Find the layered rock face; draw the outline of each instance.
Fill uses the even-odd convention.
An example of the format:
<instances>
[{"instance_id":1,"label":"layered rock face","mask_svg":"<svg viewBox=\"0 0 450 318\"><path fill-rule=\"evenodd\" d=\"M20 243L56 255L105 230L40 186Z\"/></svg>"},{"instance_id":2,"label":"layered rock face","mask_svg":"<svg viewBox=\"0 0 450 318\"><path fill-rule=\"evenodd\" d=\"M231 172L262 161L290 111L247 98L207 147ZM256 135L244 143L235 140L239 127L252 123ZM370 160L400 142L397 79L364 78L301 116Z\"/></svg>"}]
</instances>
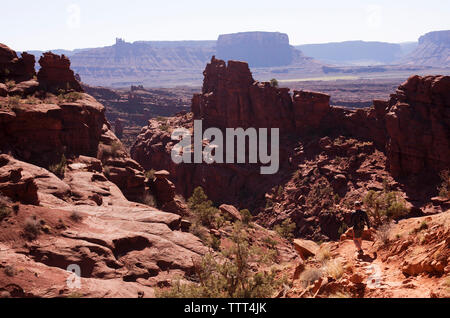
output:
<instances>
[{"instance_id":1,"label":"layered rock face","mask_svg":"<svg viewBox=\"0 0 450 318\"><path fill-rule=\"evenodd\" d=\"M291 133L302 127L302 123L309 120L308 116L312 115L314 124L317 125L329 109L330 96L319 93L294 91L294 99L290 96L289 89L272 87L269 83L256 82L253 78L247 63L235 61L229 61L227 65L224 61L213 58L204 71L204 80L202 94L193 95L192 110L195 119L202 119L204 127L232 128L237 127L246 128L250 127L259 128L280 128L283 132Z\"/></svg>"},{"instance_id":2,"label":"layered rock face","mask_svg":"<svg viewBox=\"0 0 450 318\"><path fill-rule=\"evenodd\" d=\"M415 51L408 55L404 60L405 63L413 65L419 65L439 67L450 67L450 29L445 31L437 31L428 33L423 36L419 38L419 44Z\"/></svg>"},{"instance_id":3,"label":"layered rock face","mask_svg":"<svg viewBox=\"0 0 450 318\"><path fill-rule=\"evenodd\" d=\"M128 199L135 200L141 200L145 191L143 169L127 155L124 151L120 151L123 147L119 139L112 133L111 128L105 117L105 107L98 102L91 96L81 92L81 87L70 67L70 61L65 57L46 52L40 60L41 68L38 74L38 81L30 80L15 83L12 87L5 89L6 98L0 101L0 152L13 154L16 158L47 168L62 161L63 155L67 158L77 157L81 155L92 157L99 157L109 172L108 177L123 190ZM10 102L13 95L19 98L15 103Z\"/></svg>"},{"instance_id":4,"label":"layered rock face","mask_svg":"<svg viewBox=\"0 0 450 318\"><path fill-rule=\"evenodd\" d=\"M426 171L430 171L436 173L450 167L450 76L430 76L424 77L414 76L399 87L396 93L392 95L386 116L386 127L389 138L387 144L387 153L389 160L389 169L395 176L417 174Z\"/></svg>"},{"instance_id":5,"label":"layered rock face","mask_svg":"<svg viewBox=\"0 0 450 318\"><path fill-rule=\"evenodd\" d=\"M37 75L39 81L42 87L46 90L55 92L59 89L67 90L71 89L77 91L82 91L80 83L76 80L74 72L70 68L70 60L64 55L59 56L49 52L43 54L39 61L41 68Z\"/></svg>"},{"instance_id":6,"label":"layered rock face","mask_svg":"<svg viewBox=\"0 0 450 318\"><path fill-rule=\"evenodd\" d=\"M20 58L17 56L16 52L11 49L5 45L0 43L0 82L7 80L13 80L17 82L26 81L32 79L35 74L35 68L34 70L35 60L34 56L24 52Z\"/></svg>"},{"instance_id":7,"label":"layered rock face","mask_svg":"<svg viewBox=\"0 0 450 318\"><path fill-rule=\"evenodd\" d=\"M251 67L267 67L288 65L292 64L296 55L301 55L301 52L296 50L289 45L289 39L287 34L275 32L245 32L241 33L220 35L217 42L217 55L220 59L229 60L236 60L247 61Z\"/></svg>"}]
</instances>

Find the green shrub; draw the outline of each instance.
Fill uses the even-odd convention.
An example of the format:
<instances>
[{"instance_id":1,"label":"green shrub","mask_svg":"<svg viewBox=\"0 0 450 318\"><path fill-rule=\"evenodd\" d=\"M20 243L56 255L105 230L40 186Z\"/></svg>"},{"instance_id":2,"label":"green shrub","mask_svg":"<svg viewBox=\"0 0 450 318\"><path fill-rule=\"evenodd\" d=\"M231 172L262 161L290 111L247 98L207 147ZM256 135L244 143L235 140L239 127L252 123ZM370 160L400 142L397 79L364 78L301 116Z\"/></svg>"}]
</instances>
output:
<instances>
[{"instance_id":1,"label":"green shrub","mask_svg":"<svg viewBox=\"0 0 450 318\"><path fill-rule=\"evenodd\" d=\"M9 277L14 277L16 275L16 271L13 266L7 265L4 269L5 274Z\"/></svg>"},{"instance_id":2,"label":"green shrub","mask_svg":"<svg viewBox=\"0 0 450 318\"><path fill-rule=\"evenodd\" d=\"M35 240L39 235L41 231L41 226L40 222L38 222L36 218L28 218L25 222L24 230L24 234L27 239L31 240Z\"/></svg>"},{"instance_id":3,"label":"green shrub","mask_svg":"<svg viewBox=\"0 0 450 318\"><path fill-rule=\"evenodd\" d=\"M270 80L270 85L273 87L277 87L275 88L279 87L279 83L277 79L274 78Z\"/></svg>"},{"instance_id":4,"label":"green shrub","mask_svg":"<svg viewBox=\"0 0 450 318\"><path fill-rule=\"evenodd\" d=\"M291 219L287 219L283 221L281 225L277 225L274 227L274 231L282 237L290 241L292 241L294 237L293 232L295 230L296 226L297 225L290 220Z\"/></svg>"},{"instance_id":5,"label":"green shrub","mask_svg":"<svg viewBox=\"0 0 450 318\"><path fill-rule=\"evenodd\" d=\"M70 217L73 221L77 223L81 222L83 218L79 212L75 211L71 213Z\"/></svg>"},{"instance_id":6,"label":"green shrub","mask_svg":"<svg viewBox=\"0 0 450 318\"><path fill-rule=\"evenodd\" d=\"M408 211L405 200L401 198L397 192L391 191L388 192L384 191L377 191L370 190L364 199L364 204L368 209L368 213L376 222L380 224L386 219L396 219L403 216L407 215Z\"/></svg>"},{"instance_id":7,"label":"green shrub","mask_svg":"<svg viewBox=\"0 0 450 318\"><path fill-rule=\"evenodd\" d=\"M254 273L250 266L250 262L256 262L260 261L259 254L253 252L249 245L247 236L240 226L236 224L231 238L234 246L222 252L222 257L219 261L211 254L206 255L195 265L195 275L194 280L199 283L188 283L182 284L179 279L169 290L158 290L155 296L165 298L267 298L272 296L274 292L282 283L276 279L274 272L260 272Z\"/></svg>"},{"instance_id":8,"label":"green shrub","mask_svg":"<svg viewBox=\"0 0 450 318\"><path fill-rule=\"evenodd\" d=\"M243 224L247 225L251 222L253 217L251 213L248 209L244 209L240 211L241 217L242 215L242 220Z\"/></svg>"},{"instance_id":9,"label":"green shrub","mask_svg":"<svg viewBox=\"0 0 450 318\"><path fill-rule=\"evenodd\" d=\"M50 171L61 179L63 179L65 174L65 170L67 165L67 161L65 155L63 154L59 163L52 165L49 167L49 171Z\"/></svg>"},{"instance_id":10,"label":"green shrub","mask_svg":"<svg viewBox=\"0 0 450 318\"><path fill-rule=\"evenodd\" d=\"M142 201L142 203L148 206L152 207L156 207L157 205L156 200L154 196L146 192L143 196Z\"/></svg>"},{"instance_id":11,"label":"green shrub","mask_svg":"<svg viewBox=\"0 0 450 318\"><path fill-rule=\"evenodd\" d=\"M11 213L11 211L9 207L1 205L0 208L0 222L7 218Z\"/></svg>"},{"instance_id":12,"label":"green shrub","mask_svg":"<svg viewBox=\"0 0 450 318\"><path fill-rule=\"evenodd\" d=\"M439 196L445 198L449 198L450 200L450 170L445 170L441 172L440 176L442 180L442 183L438 190L439 190Z\"/></svg>"},{"instance_id":13,"label":"green shrub","mask_svg":"<svg viewBox=\"0 0 450 318\"><path fill-rule=\"evenodd\" d=\"M197 187L194 191L192 196L188 201L188 205L192 212L193 212L197 222L202 225L208 227L213 227L216 219L216 215L220 212L218 209L214 207L212 201L209 200L201 187Z\"/></svg>"},{"instance_id":14,"label":"green shrub","mask_svg":"<svg viewBox=\"0 0 450 318\"><path fill-rule=\"evenodd\" d=\"M156 170L152 169L145 172L145 178L149 180L154 180L155 176Z\"/></svg>"},{"instance_id":15,"label":"green shrub","mask_svg":"<svg viewBox=\"0 0 450 318\"><path fill-rule=\"evenodd\" d=\"M318 280L323 276L323 272L321 270L314 268L306 268L301 274L299 278L303 288L306 288Z\"/></svg>"}]
</instances>

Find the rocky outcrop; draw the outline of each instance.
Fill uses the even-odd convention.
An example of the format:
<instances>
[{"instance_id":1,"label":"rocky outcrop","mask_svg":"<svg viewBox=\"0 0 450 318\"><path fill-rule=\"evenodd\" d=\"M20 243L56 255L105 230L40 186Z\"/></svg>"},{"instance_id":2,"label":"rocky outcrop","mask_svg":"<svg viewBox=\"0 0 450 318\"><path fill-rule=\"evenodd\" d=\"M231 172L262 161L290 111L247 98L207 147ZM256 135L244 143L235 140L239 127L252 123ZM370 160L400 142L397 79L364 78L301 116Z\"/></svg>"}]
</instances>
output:
<instances>
[{"instance_id":1,"label":"rocky outcrop","mask_svg":"<svg viewBox=\"0 0 450 318\"><path fill-rule=\"evenodd\" d=\"M450 76L413 76L400 86L389 102L386 118L386 128L388 136L387 144L388 168L394 176L402 176L427 172L437 173L450 167Z\"/></svg>"},{"instance_id":2,"label":"rocky outcrop","mask_svg":"<svg viewBox=\"0 0 450 318\"><path fill-rule=\"evenodd\" d=\"M24 197L28 193L25 188L27 179L32 181L41 206L19 205L15 213L10 213L0 221L0 292L7 291L11 297L72 297L76 294L82 297L155 297L154 288L166 285L180 275L191 275L194 270L194 261L206 253L207 249L198 238L189 233L181 232L181 216L163 212L147 206L128 201L117 187L105 177L101 170L101 162L94 158L80 157L68 163L63 181L46 170L18 160L6 155L0 155L0 194L8 196L14 201L37 204ZM78 287L72 288L66 284L71 272L67 271L69 265L77 265L80 269L81 281ZM33 236L27 235L27 225L34 221L35 232ZM26 274L19 272L22 268L27 268ZM10 289L13 283L16 288ZM6 267L10 269L7 274Z\"/></svg>"},{"instance_id":3,"label":"rocky outcrop","mask_svg":"<svg viewBox=\"0 0 450 318\"><path fill-rule=\"evenodd\" d=\"M35 61L35 57L25 52L22 53L21 57L18 57L15 51L11 50L8 46L0 43L0 82L4 82L6 80L12 80L16 82L20 82L25 81L32 79L35 74L35 68L34 70Z\"/></svg>"},{"instance_id":4,"label":"rocky outcrop","mask_svg":"<svg viewBox=\"0 0 450 318\"><path fill-rule=\"evenodd\" d=\"M64 55L59 56L50 52L47 52L40 58L39 63L41 67L37 75L39 83L43 89L49 91L56 92L61 89L64 90L72 90L80 92L83 91L79 82L76 80L74 72L70 68L70 60Z\"/></svg>"},{"instance_id":5,"label":"rocky outcrop","mask_svg":"<svg viewBox=\"0 0 450 318\"><path fill-rule=\"evenodd\" d=\"M0 149L5 152L11 151L17 157L29 162L48 167L49 165L60 161L62 154L96 156L99 142L104 122L104 107L89 95L82 95L79 100L72 102L67 101L60 104L47 103L35 104L18 104L10 112L0 112L0 120L2 124L0 128Z\"/></svg>"}]
</instances>

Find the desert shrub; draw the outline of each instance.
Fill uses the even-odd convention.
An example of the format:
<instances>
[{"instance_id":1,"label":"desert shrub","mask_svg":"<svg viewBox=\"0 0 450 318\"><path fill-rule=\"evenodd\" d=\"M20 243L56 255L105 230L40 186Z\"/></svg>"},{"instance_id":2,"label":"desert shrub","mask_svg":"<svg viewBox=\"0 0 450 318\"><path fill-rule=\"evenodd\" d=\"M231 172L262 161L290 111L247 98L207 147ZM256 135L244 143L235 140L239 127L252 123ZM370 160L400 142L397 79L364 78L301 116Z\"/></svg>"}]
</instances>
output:
<instances>
[{"instance_id":1,"label":"desert shrub","mask_svg":"<svg viewBox=\"0 0 450 318\"><path fill-rule=\"evenodd\" d=\"M252 215L248 209L244 209L240 211L240 213L242 216L242 220L243 224L248 225L252 220Z\"/></svg>"},{"instance_id":2,"label":"desert shrub","mask_svg":"<svg viewBox=\"0 0 450 318\"><path fill-rule=\"evenodd\" d=\"M209 243L209 234L207 229L199 224L198 222L195 222L190 226L189 231L190 233L197 237L206 245L210 244Z\"/></svg>"},{"instance_id":3,"label":"desert shrub","mask_svg":"<svg viewBox=\"0 0 450 318\"><path fill-rule=\"evenodd\" d=\"M145 172L145 178L149 180L154 180L155 176L156 170L152 169Z\"/></svg>"},{"instance_id":4,"label":"desert shrub","mask_svg":"<svg viewBox=\"0 0 450 318\"><path fill-rule=\"evenodd\" d=\"M16 84L17 83L13 80L7 80L5 81L5 85L6 85L8 89L12 89Z\"/></svg>"},{"instance_id":5,"label":"desert shrub","mask_svg":"<svg viewBox=\"0 0 450 318\"><path fill-rule=\"evenodd\" d=\"M194 191L192 196L188 201L188 205L191 210L194 214L196 221L200 224L207 227L214 227L214 222L219 211L218 209L214 207L212 201L209 200L201 187L197 187Z\"/></svg>"},{"instance_id":6,"label":"desert shrub","mask_svg":"<svg viewBox=\"0 0 450 318\"><path fill-rule=\"evenodd\" d=\"M75 211L73 211L70 216L70 217L73 221L77 223L81 222L83 218L79 212Z\"/></svg>"},{"instance_id":7,"label":"desert shrub","mask_svg":"<svg viewBox=\"0 0 450 318\"><path fill-rule=\"evenodd\" d=\"M292 241L294 237L293 231L295 230L296 226L296 224L289 219L287 219L283 221L281 225L277 225L274 227L274 231L282 237L290 241Z\"/></svg>"},{"instance_id":8,"label":"desert shrub","mask_svg":"<svg viewBox=\"0 0 450 318\"><path fill-rule=\"evenodd\" d=\"M306 268L301 274L299 278L299 282L300 281L303 288L306 288L318 280L323 276L323 272L319 269L315 268Z\"/></svg>"},{"instance_id":9,"label":"desert shrub","mask_svg":"<svg viewBox=\"0 0 450 318\"><path fill-rule=\"evenodd\" d=\"M168 122L162 122L161 124L160 122L159 129L166 132L169 131L170 126L166 123Z\"/></svg>"},{"instance_id":10,"label":"desert shrub","mask_svg":"<svg viewBox=\"0 0 450 318\"><path fill-rule=\"evenodd\" d=\"M11 211L9 207L2 205L0 205L0 222L7 218L10 215Z\"/></svg>"},{"instance_id":11,"label":"desert shrub","mask_svg":"<svg viewBox=\"0 0 450 318\"><path fill-rule=\"evenodd\" d=\"M148 206L152 207L156 207L157 205L156 200L154 196L147 192L143 195L142 199L142 203Z\"/></svg>"},{"instance_id":12,"label":"desert shrub","mask_svg":"<svg viewBox=\"0 0 450 318\"><path fill-rule=\"evenodd\" d=\"M388 192L384 191L376 191L370 190L364 199L364 204L368 209L368 213L375 221L375 222L380 224L387 219L396 219L403 216L407 215L408 211L405 200L401 198L397 192L391 191Z\"/></svg>"},{"instance_id":13,"label":"desert shrub","mask_svg":"<svg viewBox=\"0 0 450 318\"><path fill-rule=\"evenodd\" d=\"M329 296L329 298L352 298L350 294L346 292L340 291L338 291L334 293Z\"/></svg>"},{"instance_id":14,"label":"desert shrub","mask_svg":"<svg viewBox=\"0 0 450 318\"><path fill-rule=\"evenodd\" d=\"M39 235L41 231L41 225L39 221L38 222L36 218L28 218L25 222L24 230L24 234L27 239L30 240L35 240Z\"/></svg>"},{"instance_id":15,"label":"desert shrub","mask_svg":"<svg viewBox=\"0 0 450 318\"><path fill-rule=\"evenodd\" d=\"M19 105L19 104L21 100L20 96L9 96L7 102L7 106L9 107L13 107Z\"/></svg>"},{"instance_id":16,"label":"desert shrub","mask_svg":"<svg viewBox=\"0 0 450 318\"><path fill-rule=\"evenodd\" d=\"M263 239L263 243L267 244L271 249L275 249L276 245L277 245L277 241L276 241L270 237L269 236Z\"/></svg>"},{"instance_id":17,"label":"desert shrub","mask_svg":"<svg viewBox=\"0 0 450 318\"><path fill-rule=\"evenodd\" d=\"M7 276L12 277L16 275L16 271L14 267L9 265L4 268L4 272Z\"/></svg>"},{"instance_id":18,"label":"desert shrub","mask_svg":"<svg viewBox=\"0 0 450 318\"><path fill-rule=\"evenodd\" d=\"M335 259L327 262L325 266L325 270L328 275L329 276L336 280L340 279L343 275L345 270L344 269L343 264L339 261Z\"/></svg>"},{"instance_id":19,"label":"desert shrub","mask_svg":"<svg viewBox=\"0 0 450 318\"><path fill-rule=\"evenodd\" d=\"M121 143L116 141L112 143L110 147L111 147L111 156L116 157L118 157L123 149L123 147Z\"/></svg>"},{"instance_id":20,"label":"desert shrub","mask_svg":"<svg viewBox=\"0 0 450 318\"><path fill-rule=\"evenodd\" d=\"M450 170L445 170L440 173L441 180L442 178L442 183L438 190L439 190L439 196L445 198L449 198L450 200Z\"/></svg>"},{"instance_id":21,"label":"desert shrub","mask_svg":"<svg viewBox=\"0 0 450 318\"><path fill-rule=\"evenodd\" d=\"M428 229L429 227L428 225L424 220L419 227L414 229L414 230L411 231L411 234L417 234L423 231Z\"/></svg>"},{"instance_id":22,"label":"desert shrub","mask_svg":"<svg viewBox=\"0 0 450 318\"><path fill-rule=\"evenodd\" d=\"M211 235L209 245L213 250L218 251L220 250L221 243L221 239L218 237L214 235Z\"/></svg>"},{"instance_id":23,"label":"desert shrub","mask_svg":"<svg viewBox=\"0 0 450 318\"><path fill-rule=\"evenodd\" d=\"M82 98L82 94L78 92L71 92L64 95L65 100L70 102L74 102Z\"/></svg>"},{"instance_id":24,"label":"desert shrub","mask_svg":"<svg viewBox=\"0 0 450 318\"><path fill-rule=\"evenodd\" d=\"M179 280L169 290L160 290L156 292L157 297L168 298L264 298L271 297L273 293L282 283L277 280L273 271L269 272L263 271L254 273L249 263L259 261L259 255L253 252L249 245L248 238L240 225L235 225L231 239L234 245L222 252L220 261L211 254L207 254L200 260L196 262L194 278L197 283L184 284Z\"/></svg>"},{"instance_id":25,"label":"desert shrub","mask_svg":"<svg viewBox=\"0 0 450 318\"><path fill-rule=\"evenodd\" d=\"M277 79L273 78L270 80L270 85L273 87L279 87L279 83Z\"/></svg>"},{"instance_id":26,"label":"desert shrub","mask_svg":"<svg viewBox=\"0 0 450 318\"><path fill-rule=\"evenodd\" d=\"M18 204L14 204L13 206L13 210L16 215L18 214L20 209L20 205Z\"/></svg>"},{"instance_id":27,"label":"desert shrub","mask_svg":"<svg viewBox=\"0 0 450 318\"><path fill-rule=\"evenodd\" d=\"M329 246L324 246L322 245L316 255L316 259L320 261L320 262L324 262L331 259L331 252Z\"/></svg>"},{"instance_id":28,"label":"desert shrub","mask_svg":"<svg viewBox=\"0 0 450 318\"><path fill-rule=\"evenodd\" d=\"M162 122L167 123L167 118L162 116L157 116L156 119L157 122Z\"/></svg>"},{"instance_id":29,"label":"desert shrub","mask_svg":"<svg viewBox=\"0 0 450 318\"><path fill-rule=\"evenodd\" d=\"M67 165L67 161L65 155L63 154L59 163L51 165L49 168L49 172L50 171L61 179L63 179L65 174L65 170Z\"/></svg>"},{"instance_id":30,"label":"desert shrub","mask_svg":"<svg viewBox=\"0 0 450 318\"><path fill-rule=\"evenodd\" d=\"M390 236L391 230L392 227L390 223L386 223L382 225L377 229L376 236L377 241L380 241L384 245L388 244L390 240Z\"/></svg>"}]
</instances>

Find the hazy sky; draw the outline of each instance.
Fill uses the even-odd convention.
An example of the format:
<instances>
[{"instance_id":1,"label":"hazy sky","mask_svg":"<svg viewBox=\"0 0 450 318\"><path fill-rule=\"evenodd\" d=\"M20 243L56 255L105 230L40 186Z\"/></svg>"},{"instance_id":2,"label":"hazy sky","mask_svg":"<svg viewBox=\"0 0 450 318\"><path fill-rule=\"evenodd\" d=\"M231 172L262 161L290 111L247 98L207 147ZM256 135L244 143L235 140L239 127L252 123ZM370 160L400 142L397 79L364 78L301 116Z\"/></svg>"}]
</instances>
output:
<instances>
[{"instance_id":1,"label":"hazy sky","mask_svg":"<svg viewBox=\"0 0 450 318\"><path fill-rule=\"evenodd\" d=\"M349 40L358 40L396 42L415 41L420 36L430 31L450 29L450 1L446 0L258 0L226 0L222 1L208 0L125 0L22 0L20 1L1 1L0 43L4 43L16 50L47 49L71 49L112 45L117 37L121 37L130 42L141 40L215 40L219 34L249 31L277 31L287 33L292 44L318 43Z\"/></svg>"}]
</instances>

